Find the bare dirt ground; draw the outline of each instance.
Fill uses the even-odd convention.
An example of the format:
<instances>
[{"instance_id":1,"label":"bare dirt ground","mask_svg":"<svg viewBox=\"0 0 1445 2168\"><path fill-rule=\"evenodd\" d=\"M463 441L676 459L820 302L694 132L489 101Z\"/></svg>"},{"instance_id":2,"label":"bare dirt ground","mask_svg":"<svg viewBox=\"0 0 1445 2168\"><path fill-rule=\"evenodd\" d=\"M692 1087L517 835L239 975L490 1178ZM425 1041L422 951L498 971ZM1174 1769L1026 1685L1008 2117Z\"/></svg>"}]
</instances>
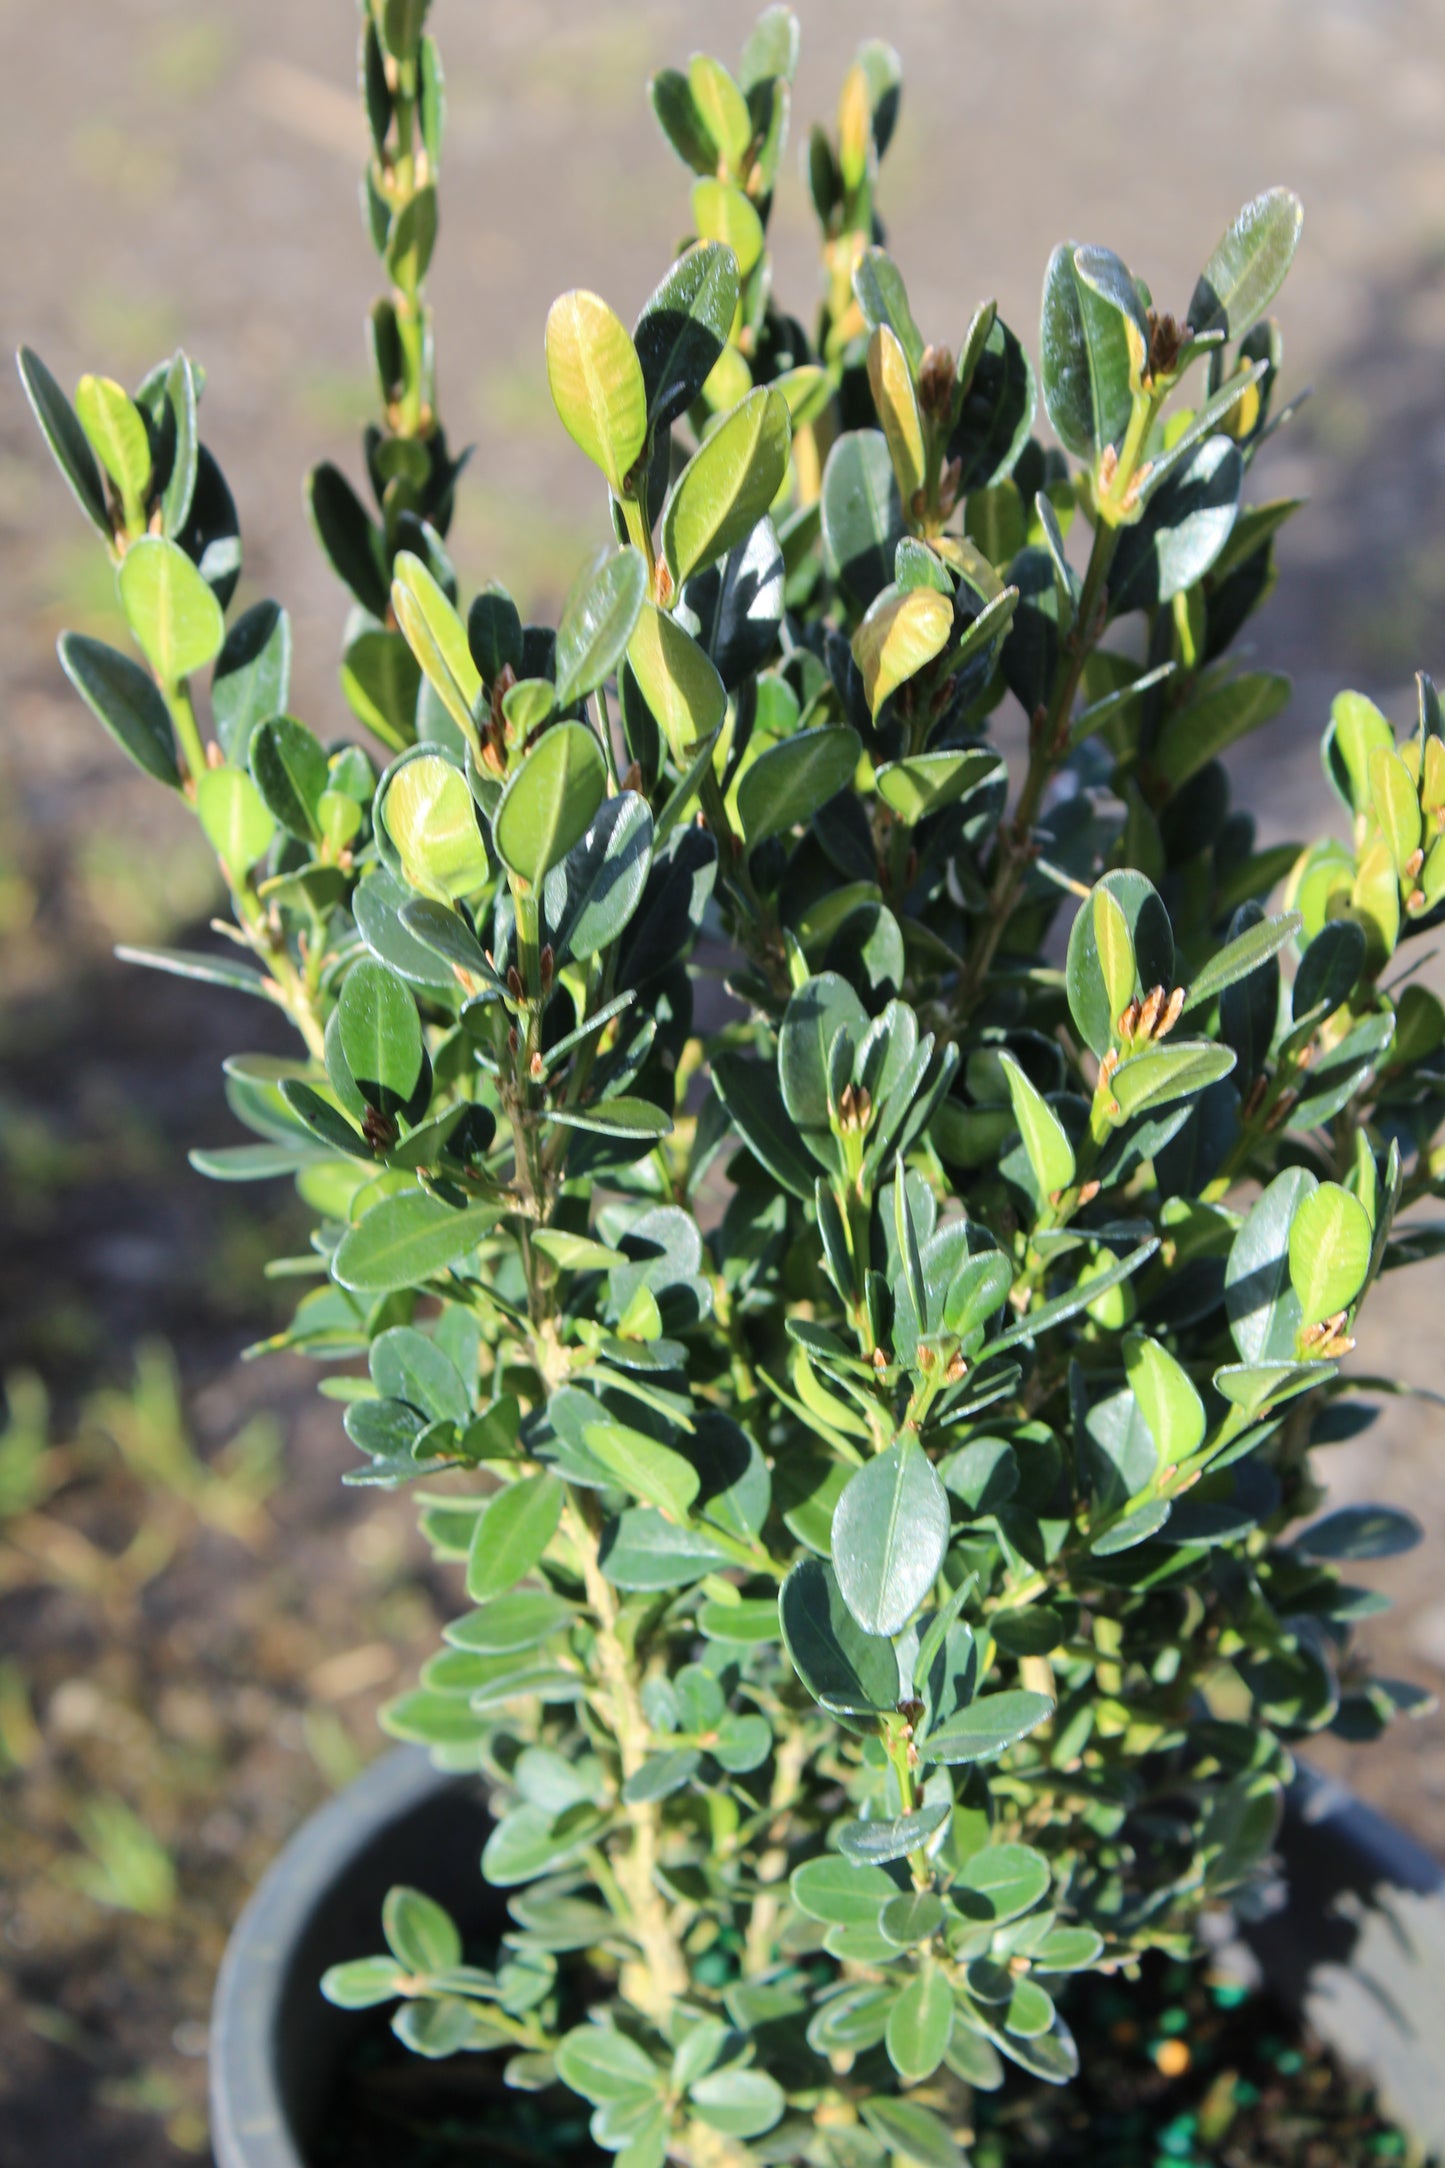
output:
<instances>
[{"instance_id":1,"label":"bare dirt ground","mask_svg":"<svg viewBox=\"0 0 1445 2168\"><path fill-rule=\"evenodd\" d=\"M123 764L60 682L52 642L59 627L116 628L107 575L41 450L12 377L0 399L0 1226L0 1373L34 1369L54 1395L52 1435L22 1544L0 1552L0 1600L27 1653L24 1679L0 1663L0 1808L16 1869L0 1908L0 2168L153 2167L204 2148L200 2072L209 1981L227 1918L286 1829L373 1744L369 1711L426 1633L431 1600L397 1509L340 1502L341 1426L300 1367L240 1368L237 1353L271 1318L257 1273L272 1205L208 1188L184 1168L184 1146L224 1134L218 1059L266 1019L115 965L114 940L162 938L209 908L208 875L185 822ZM1269 835L1303 835L1334 820L1314 749L1333 689L1354 683L1405 723L1413 668L1445 666L1445 26L1437 0L1223 0L1191 12L1145 0L1022 0L987 11L952 0L797 0L806 38L796 114L827 112L855 40L881 30L901 48L908 80L883 206L925 332L952 342L988 293L1033 345L1042 265L1064 233L1117 246L1166 305L1181 305L1216 234L1244 198L1283 179L1306 199L1305 243L1281 304L1289 379L1316 397L1271 453L1261 492L1312 497L1283 540L1280 589L1252 633L1259 658L1296 675L1292 713L1235 772ZM322 455L357 471L356 431L370 404L361 328L376 274L355 210L362 137L352 98L353 9L343 0L0 0L0 197L7 205L3 333L35 344L67 385L89 367L130 380L181 341L208 366L207 433L238 490L250 596L273 592L292 609L298 646L293 704L326 735L347 726L334 671L342 607L305 527L302 475ZM549 408L540 326L556 291L587 283L627 315L645 298L686 220L686 186L644 103L646 73L698 45L734 53L752 13L736 0L435 0L452 101L436 299L444 407L454 440L476 442L453 540L465 586L499 576L533 606L553 605L603 529L603 507ZM1445 1676L1445 1417L1402 1400L1329 1468L1340 1497L1390 1496L1420 1515L1427 1544L1377 1572L1399 1606L1370 1632L1381 1665L1430 1684ZM203 1469L260 1408L284 1436L285 1487L254 1471L233 1494L139 1472L117 1437L133 1419L84 1395L130 1377L138 1335L170 1336ZM1317 1755L1445 1854L1445 1727L1434 1719L1363 1752L1326 1745ZM82 1872L95 1795L123 1795L167 1849L178 1892L150 1916L103 1904ZM1376 1304L1357 1362L1438 1386L1439 1268L1419 1267ZM774 219L780 288L806 316L814 283L810 217L794 167ZM113 1563L157 1520L175 1543L151 1576Z\"/></svg>"}]
</instances>

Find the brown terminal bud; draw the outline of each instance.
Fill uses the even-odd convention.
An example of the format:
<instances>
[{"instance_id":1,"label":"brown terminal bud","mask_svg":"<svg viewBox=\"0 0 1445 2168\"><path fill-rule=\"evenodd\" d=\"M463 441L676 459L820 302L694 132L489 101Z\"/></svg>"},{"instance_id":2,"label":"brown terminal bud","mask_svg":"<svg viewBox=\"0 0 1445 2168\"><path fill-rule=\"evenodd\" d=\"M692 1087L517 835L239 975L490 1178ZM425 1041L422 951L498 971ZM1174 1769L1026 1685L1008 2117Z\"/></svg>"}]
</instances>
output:
<instances>
[{"instance_id":1,"label":"brown terminal bud","mask_svg":"<svg viewBox=\"0 0 1445 2168\"><path fill-rule=\"evenodd\" d=\"M1171 314L1157 312L1152 308L1147 311L1147 322L1149 333L1148 375L1153 379L1173 372L1180 354L1192 335L1191 326L1179 324Z\"/></svg>"},{"instance_id":2,"label":"brown terminal bud","mask_svg":"<svg viewBox=\"0 0 1445 2168\"><path fill-rule=\"evenodd\" d=\"M946 423L951 414L955 380L955 364L953 355L947 347L930 344L925 347L919 368L917 386L920 409L926 418L936 423Z\"/></svg>"}]
</instances>

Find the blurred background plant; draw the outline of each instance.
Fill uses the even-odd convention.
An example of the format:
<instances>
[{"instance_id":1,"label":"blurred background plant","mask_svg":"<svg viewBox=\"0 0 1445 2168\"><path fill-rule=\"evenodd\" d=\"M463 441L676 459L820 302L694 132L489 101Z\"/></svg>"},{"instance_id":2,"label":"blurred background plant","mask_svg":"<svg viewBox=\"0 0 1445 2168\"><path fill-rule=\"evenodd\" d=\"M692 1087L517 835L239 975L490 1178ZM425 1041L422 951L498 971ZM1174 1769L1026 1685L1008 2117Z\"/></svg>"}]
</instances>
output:
<instances>
[{"instance_id":1,"label":"blurred background plant","mask_svg":"<svg viewBox=\"0 0 1445 2168\"><path fill-rule=\"evenodd\" d=\"M376 1749L372 1708L431 1639L434 1606L402 1506L335 1490L351 1451L298 1368L241 1373L236 1355L277 1317L258 1272L286 1203L235 1204L185 1169L184 1147L213 1133L229 1008L110 963L115 941L164 942L209 913L213 872L187 818L125 768L54 674L58 625L118 637L111 583L54 488L12 379L0 405L0 554L9 592L0 752L0 1346L8 1414L0 1452L0 1932L5 1939L0 2161L151 2163L203 2147L203 2027L215 1957L244 1890L306 1806ZM964 50L955 9L918 0L886 26L908 62L908 123L889 159L890 240L904 265L952 267L912 281L919 318L951 320L958 297L988 293L1026 331L1061 206L1182 291L1227 206L1288 173L1307 201L1310 236L1291 283L1289 377L1317 394L1269 469L1274 492L1314 498L1292 529L1262 645L1296 679L1293 717L1237 775L1268 839L1317 826L1326 804L1312 749L1330 691L1352 682L1408 723L1407 667L1443 664L1445 445L1438 372L1445 332L1445 67L1431 0L1284 0L1267 14L1227 0L1197 22L1129 0L1039 0L971 23ZM317 456L347 461L370 396L360 334L372 279L340 179L364 154L345 11L71 0L64 38L42 14L5 17L12 105L0 165L26 215L11 238L14 312L67 382L93 361L126 378L182 336L224 386L208 411L224 464L247 475L248 591L285 593L297 622L297 708L339 728L333 587L301 513L300 479ZM703 33L678 0L536 1L526 10L481 0L447 20L451 214L431 283L446 322L452 440L478 446L451 543L471 585L503 568L523 607L554 612L593 535L593 497L547 399L538 331L552 294L578 279L634 304L649 290L676 217L674 172L636 85ZM1339 1499L1380 1491L1412 1506L1431 1540L1388 1572L1398 1609L1367 1635L1382 1667L1426 1679L1445 1665L1445 1615L1430 1565L1445 1524L1445 1450L1420 1411L1392 1413L1332 1461ZM1445 1845L1445 1746L1438 1723L1399 1729L1358 1765L1361 1784L1438 1849ZM854 0L800 0L806 45L799 111L828 109L832 61L878 22ZM1369 1327L1360 1366L1388 1374L1427 1348L1429 1275L1414 1276ZM770 231L792 291L809 290L813 220L790 159ZM707 43L735 48L753 11L730 0L708 11ZM294 1474L283 1527L266 1508L282 1438ZM164 1316L174 1352L137 1344Z\"/></svg>"}]
</instances>

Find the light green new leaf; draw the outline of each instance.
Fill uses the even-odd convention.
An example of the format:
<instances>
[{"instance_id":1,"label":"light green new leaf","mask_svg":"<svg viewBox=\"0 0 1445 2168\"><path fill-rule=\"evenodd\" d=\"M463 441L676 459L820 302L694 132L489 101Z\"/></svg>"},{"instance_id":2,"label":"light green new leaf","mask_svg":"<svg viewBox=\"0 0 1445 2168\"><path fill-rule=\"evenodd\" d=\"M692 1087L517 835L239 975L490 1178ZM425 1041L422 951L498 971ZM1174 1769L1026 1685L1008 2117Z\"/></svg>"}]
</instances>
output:
<instances>
[{"instance_id":1,"label":"light green new leaf","mask_svg":"<svg viewBox=\"0 0 1445 2168\"><path fill-rule=\"evenodd\" d=\"M264 856L276 834L276 824L249 775L234 767L204 770L196 783L196 812L204 833L233 881L238 881Z\"/></svg>"},{"instance_id":2,"label":"light green new leaf","mask_svg":"<svg viewBox=\"0 0 1445 2168\"><path fill-rule=\"evenodd\" d=\"M440 754L424 753L397 767L382 797L382 819L400 857L407 882L422 895L446 902L473 892L487 881L489 872L485 847L478 829L475 804L462 773Z\"/></svg>"},{"instance_id":3,"label":"light green new leaf","mask_svg":"<svg viewBox=\"0 0 1445 2168\"><path fill-rule=\"evenodd\" d=\"M761 219L750 198L740 189L712 175L695 182L692 193L693 223L699 239L727 246L736 259L740 277L746 279L761 259L766 241ZM742 357L733 348L732 359L740 361Z\"/></svg>"},{"instance_id":4,"label":"light green new leaf","mask_svg":"<svg viewBox=\"0 0 1445 2168\"><path fill-rule=\"evenodd\" d=\"M584 835L606 795L607 774L603 755L594 733L582 723L568 721L547 729L510 779L494 814L493 831L497 852L512 873L535 887Z\"/></svg>"},{"instance_id":5,"label":"light green new leaf","mask_svg":"<svg viewBox=\"0 0 1445 2168\"><path fill-rule=\"evenodd\" d=\"M878 595L852 638L852 652L863 679L870 712L873 718L898 687L914 677L945 649L953 626L953 598L927 586L904 590L891 586Z\"/></svg>"},{"instance_id":6,"label":"light green new leaf","mask_svg":"<svg viewBox=\"0 0 1445 2168\"><path fill-rule=\"evenodd\" d=\"M475 715L482 696L482 681L471 654L464 625L426 565L414 554L404 550L396 556L391 597L396 620L414 656L474 753L480 749Z\"/></svg>"},{"instance_id":7,"label":"light green new leaf","mask_svg":"<svg viewBox=\"0 0 1445 2168\"><path fill-rule=\"evenodd\" d=\"M1371 752L1369 763L1371 794L1375 812L1391 854L1396 873L1403 883L1412 878L1404 870L1420 847L1423 829L1420 801L1417 787L1403 761L1394 750L1380 747Z\"/></svg>"},{"instance_id":8,"label":"light green new leaf","mask_svg":"<svg viewBox=\"0 0 1445 2168\"><path fill-rule=\"evenodd\" d=\"M1302 1331L1348 1309L1363 1286L1369 1270L1373 1238L1371 1222L1362 1204L1347 1189L1328 1181L1300 1200L1290 1226L1288 1252L1290 1282L1299 1300Z\"/></svg>"},{"instance_id":9,"label":"light green new leaf","mask_svg":"<svg viewBox=\"0 0 1445 2168\"><path fill-rule=\"evenodd\" d=\"M93 450L116 486L133 532L144 523L145 502L153 471L149 439L142 415L122 386L114 381L87 374L79 380L74 407Z\"/></svg>"},{"instance_id":10,"label":"light green new leaf","mask_svg":"<svg viewBox=\"0 0 1445 2168\"><path fill-rule=\"evenodd\" d=\"M791 424L786 400L773 389L757 389L746 398L708 436L679 476L663 519L662 542L668 569L678 584L723 555L748 536L773 503L786 475L791 438Z\"/></svg>"},{"instance_id":11,"label":"light green new leaf","mask_svg":"<svg viewBox=\"0 0 1445 2168\"><path fill-rule=\"evenodd\" d=\"M926 478L926 451L923 426L909 358L897 333L885 322L873 331L867 351L868 376L875 407L888 444L903 504L911 507Z\"/></svg>"},{"instance_id":12,"label":"light green new leaf","mask_svg":"<svg viewBox=\"0 0 1445 2168\"><path fill-rule=\"evenodd\" d=\"M949 1511L947 1496L939 1477L915 1438L901 1439L851 1476L839 1500L832 1521L832 1556L838 1584L848 1608L865 1632L882 1636L900 1632L929 1591L940 1568L948 1541Z\"/></svg>"},{"instance_id":13,"label":"light green new leaf","mask_svg":"<svg viewBox=\"0 0 1445 2168\"><path fill-rule=\"evenodd\" d=\"M722 681L710 658L682 625L650 602L644 602L628 646L628 659L644 698L679 767L686 768L699 742L710 737L722 721L728 702Z\"/></svg>"},{"instance_id":14,"label":"light green new leaf","mask_svg":"<svg viewBox=\"0 0 1445 2168\"><path fill-rule=\"evenodd\" d=\"M1004 1051L999 1058L1004 1070L1013 1110L1036 1181L1045 1199L1069 1187L1075 1176L1075 1154L1059 1118L1012 1055Z\"/></svg>"},{"instance_id":15,"label":"light green new leaf","mask_svg":"<svg viewBox=\"0 0 1445 2168\"><path fill-rule=\"evenodd\" d=\"M545 339L547 373L552 396L562 422L579 447L600 468L617 497L626 494L627 480L645 448L647 433L647 396L636 348L622 323L604 301L593 293L578 289L557 299L548 314Z\"/></svg>"},{"instance_id":16,"label":"light green new leaf","mask_svg":"<svg viewBox=\"0 0 1445 2168\"><path fill-rule=\"evenodd\" d=\"M190 559L173 541L148 535L130 544L118 573L118 592L127 621L148 662L164 684L173 685L215 660L225 637L224 616L215 594Z\"/></svg>"},{"instance_id":17,"label":"light green new leaf","mask_svg":"<svg viewBox=\"0 0 1445 2168\"><path fill-rule=\"evenodd\" d=\"M960 799L1003 772L999 756L988 748L970 748L917 755L880 766L876 771L877 794L902 821L911 826Z\"/></svg>"},{"instance_id":18,"label":"light green new leaf","mask_svg":"<svg viewBox=\"0 0 1445 2168\"><path fill-rule=\"evenodd\" d=\"M1205 1434L1205 1411L1199 1395L1187 1373L1159 1342L1142 1334L1130 1334L1123 1343L1127 1380L1158 1448L1161 1464L1178 1464L1198 1449Z\"/></svg>"}]
</instances>

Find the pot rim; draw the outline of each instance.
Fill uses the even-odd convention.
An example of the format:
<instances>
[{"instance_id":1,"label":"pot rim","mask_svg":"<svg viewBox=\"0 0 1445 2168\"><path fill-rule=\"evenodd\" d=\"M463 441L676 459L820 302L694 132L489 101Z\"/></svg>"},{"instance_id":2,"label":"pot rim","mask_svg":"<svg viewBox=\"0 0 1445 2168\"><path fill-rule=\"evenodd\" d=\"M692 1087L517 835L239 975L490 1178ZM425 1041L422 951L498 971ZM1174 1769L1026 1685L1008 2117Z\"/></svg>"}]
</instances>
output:
<instances>
[{"instance_id":1,"label":"pot rim","mask_svg":"<svg viewBox=\"0 0 1445 2168\"><path fill-rule=\"evenodd\" d=\"M383 1755L299 1825L263 1875L227 1941L214 1992L209 2048L209 2097L212 2142L220 2158L244 2158L251 2168L306 2168L291 2136L287 2106L279 2085L278 2039L284 1987L295 1952L298 1929L351 1873L358 1852L393 1823L446 1787L448 1780L434 1768L424 1748L409 1747Z\"/></svg>"}]
</instances>

